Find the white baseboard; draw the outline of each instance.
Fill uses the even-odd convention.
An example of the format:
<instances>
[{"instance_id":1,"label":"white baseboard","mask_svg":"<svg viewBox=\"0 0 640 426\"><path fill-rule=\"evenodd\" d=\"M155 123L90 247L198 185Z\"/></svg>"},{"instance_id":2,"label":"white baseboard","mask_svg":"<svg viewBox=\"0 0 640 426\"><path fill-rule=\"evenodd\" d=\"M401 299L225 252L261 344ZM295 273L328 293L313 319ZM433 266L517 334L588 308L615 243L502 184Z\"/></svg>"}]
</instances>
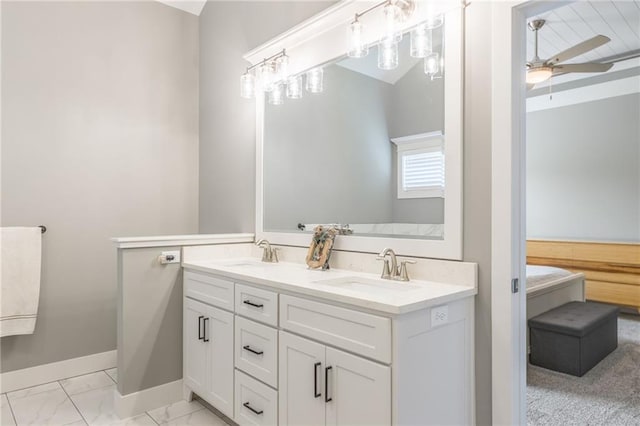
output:
<instances>
[{"instance_id":1,"label":"white baseboard","mask_svg":"<svg viewBox=\"0 0 640 426\"><path fill-rule=\"evenodd\" d=\"M122 418L132 417L150 410L171 404L184 399L183 394L183 379L175 381L126 395L122 395L116 390L114 396L114 408L117 415Z\"/></svg>"},{"instance_id":2,"label":"white baseboard","mask_svg":"<svg viewBox=\"0 0 640 426\"><path fill-rule=\"evenodd\" d=\"M3 373L0 374L0 392L3 393L26 388L67 378L116 367L116 358L117 350L104 352L32 367Z\"/></svg>"}]
</instances>

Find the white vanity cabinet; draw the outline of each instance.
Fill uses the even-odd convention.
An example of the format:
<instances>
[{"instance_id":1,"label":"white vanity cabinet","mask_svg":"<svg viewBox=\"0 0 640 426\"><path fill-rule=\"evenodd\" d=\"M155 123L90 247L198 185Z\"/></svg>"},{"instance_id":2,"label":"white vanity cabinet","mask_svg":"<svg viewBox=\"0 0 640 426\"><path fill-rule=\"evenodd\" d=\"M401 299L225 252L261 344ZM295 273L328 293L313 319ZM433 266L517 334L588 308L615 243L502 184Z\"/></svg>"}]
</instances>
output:
<instances>
[{"instance_id":1,"label":"white vanity cabinet","mask_svg":"<svg viewBox=\"0 0 640 426\"><path fill-rule=\"evenodd\" d=\"M183 377L184 385L229 417L233 417L234 373L233 368L234 314L190 298L184 297L183 330Z\"/></svg>"},{"instance_id":2,"label":"white vanity cabinet","mask_svg":"<svg viewBox=\"0 0 640 426\"><path fill-rule=\"evenodd\" d=\"M280 380L279 399L280 425L294 426L299 425L391 425L391 368L284 331L280 331L280 364L279 368Z\"/></svg>"},{"instance_id":3,"label":"white vanity cabinet","mask_svg":"<svg viewBox=\"0 0 640 426\"><path fill-rule=\"evenodd\" d=\"M474 423L473 408L473 290L452 289L462 296L439 296L427 305L395 313L380 311L338 300L310 296L296 286L279 287L274 278L263 284L237 273L226 277L225 271L212 270L210 274L198 268L191 270L185 265L184 343L184 385L241 425L314 425L468 425ZM207 296L208 284L213 294ZM233 306L233 313L224 309Z\"/></svg>"}]
</instances>

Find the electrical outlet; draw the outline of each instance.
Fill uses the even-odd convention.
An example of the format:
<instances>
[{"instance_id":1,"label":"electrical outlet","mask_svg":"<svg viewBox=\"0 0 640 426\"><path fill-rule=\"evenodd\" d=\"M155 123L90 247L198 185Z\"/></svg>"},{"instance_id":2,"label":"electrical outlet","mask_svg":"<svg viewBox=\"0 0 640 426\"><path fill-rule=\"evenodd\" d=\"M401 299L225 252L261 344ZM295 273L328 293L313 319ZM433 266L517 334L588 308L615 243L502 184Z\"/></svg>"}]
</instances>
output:
<instances>
[{"instance_id":1,"label":"electrical outlet","mask_svg":"<svg viewBox=\"0 0 640 426\"><path fill-rule=\"evenodd\" d=\"M431 313L431 325L435 327L441 325L448 323L448 308L447 304L442 306L432 308Z\"/></svg>"},{"instance_id":2,"label":"electrical outlet","mask_svg":"<svg viewBox=\"0 0 640 426\"><path fill-rule=\"evenodd\" d=\"M180 261L180 251L165 251L167 252L162 252L158 259L161 264L179 263Z\"/></svg>"}]
</instances>

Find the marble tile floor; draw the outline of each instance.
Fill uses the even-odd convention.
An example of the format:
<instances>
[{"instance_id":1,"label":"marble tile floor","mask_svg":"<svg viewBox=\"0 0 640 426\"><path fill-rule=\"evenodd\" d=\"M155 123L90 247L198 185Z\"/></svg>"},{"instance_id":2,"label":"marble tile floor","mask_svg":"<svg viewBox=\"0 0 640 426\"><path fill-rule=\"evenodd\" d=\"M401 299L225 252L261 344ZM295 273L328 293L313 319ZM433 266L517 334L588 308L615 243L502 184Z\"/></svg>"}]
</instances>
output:
<instances>
[{"instance_id":1,"label":"marble tile floor","mask_svg":"<svg viewBox=\"0 0 640 426\"><path fill-rule=\"evenodd\" d=\"M158 408L128 419L121 419L115 414L113 406L113 392L116 386L117 370L114 368L11 392L0 395L0 426L20 426L27 425L42 426L46 425L59 426L149 426L161 425L182 426L228 426L223 420L198 401L187 402L183 401L164 407Z\"/></svg>"}]
</instances>

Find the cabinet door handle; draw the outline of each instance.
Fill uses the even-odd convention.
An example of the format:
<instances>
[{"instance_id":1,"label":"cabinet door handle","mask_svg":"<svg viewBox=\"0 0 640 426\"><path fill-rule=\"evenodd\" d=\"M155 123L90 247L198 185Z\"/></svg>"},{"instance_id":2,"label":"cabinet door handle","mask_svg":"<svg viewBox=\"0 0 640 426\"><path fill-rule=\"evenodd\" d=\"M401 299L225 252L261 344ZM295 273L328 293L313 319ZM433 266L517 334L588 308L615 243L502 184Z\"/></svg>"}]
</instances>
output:
<instances>
[{"instance_id":1,"label":"cabinet door handle","mask_svg":"<svg viewBox=\"0 0 640 426\"><path fill-rule=\"evenodd\" d=\"M242 347L244 348L243 349L248 351L257 355L263 355L264 352L260 350L255 350L250 347L250 345L246 345Z\"/></svg>"},{"instance_id":2,"label":"cabinet door handle","mask_svg":"<svg viewBox=\"0 0 640 426\"><path fill-rule=\"evenodd\" d=\"M249 300L244 300L243 303L257 308L264 308L262 307L265 305L261 304L254 303Z\"/></svg>"},{"instance_id":3,"label":"cabinet door handle","mask_svg":"<svg viewBox=\"0 0 640 426\"><path fill-rule=\"evenodd\" d=\"M204 316L199 316L198 319L198 340L203 340L204 338L204 336L202 334L202 318L203 320Z\"/></svg>"},{"instance_id":4,"label":"cabinet door handle","mask_svg":"<svg viewBox=\"0 0 640 426\"><path fill-rule=\"evenodd\" d=\"M332 400L332 398L330 398L328 393L328 389L329 379L328 381L329 372L332 368L332 366L329 366L325 368L325 403L331 402Z\"/></svg>"},{"instance_id":5,"label":"cabinet door handle","mask_svg":"<svg viewBox=\"0 0 640 426\"><path fill-rule=\"evenodd\" d=\"M246 402L242 405L257 415L261 415L263 414L263 410L259 410L259 411L251 407L249 402Z\"/></svg>"},{"instance_id":6,"label":"cabinet door handle","mask_svg":"<svg viewBox=\"0 0 640 426\"><path fill-rule=\"evenodd\" d=\"M321 392L318 392L318 367L321 366L321 362L316 362L314 365L314 398L322 397L321 396Z\"/></svg>"},{"instance_id":7,"label":"cabinet door handle","mask_svg":"<svg viewBox=\"0 0 640 426\"><path fill-rule=\"evenodd\" d=\"M207 338L207 325L210 318L207 317L203 319L203 341L205 342L209 342L209 338Z\"/></svg>"}]
</instances>

